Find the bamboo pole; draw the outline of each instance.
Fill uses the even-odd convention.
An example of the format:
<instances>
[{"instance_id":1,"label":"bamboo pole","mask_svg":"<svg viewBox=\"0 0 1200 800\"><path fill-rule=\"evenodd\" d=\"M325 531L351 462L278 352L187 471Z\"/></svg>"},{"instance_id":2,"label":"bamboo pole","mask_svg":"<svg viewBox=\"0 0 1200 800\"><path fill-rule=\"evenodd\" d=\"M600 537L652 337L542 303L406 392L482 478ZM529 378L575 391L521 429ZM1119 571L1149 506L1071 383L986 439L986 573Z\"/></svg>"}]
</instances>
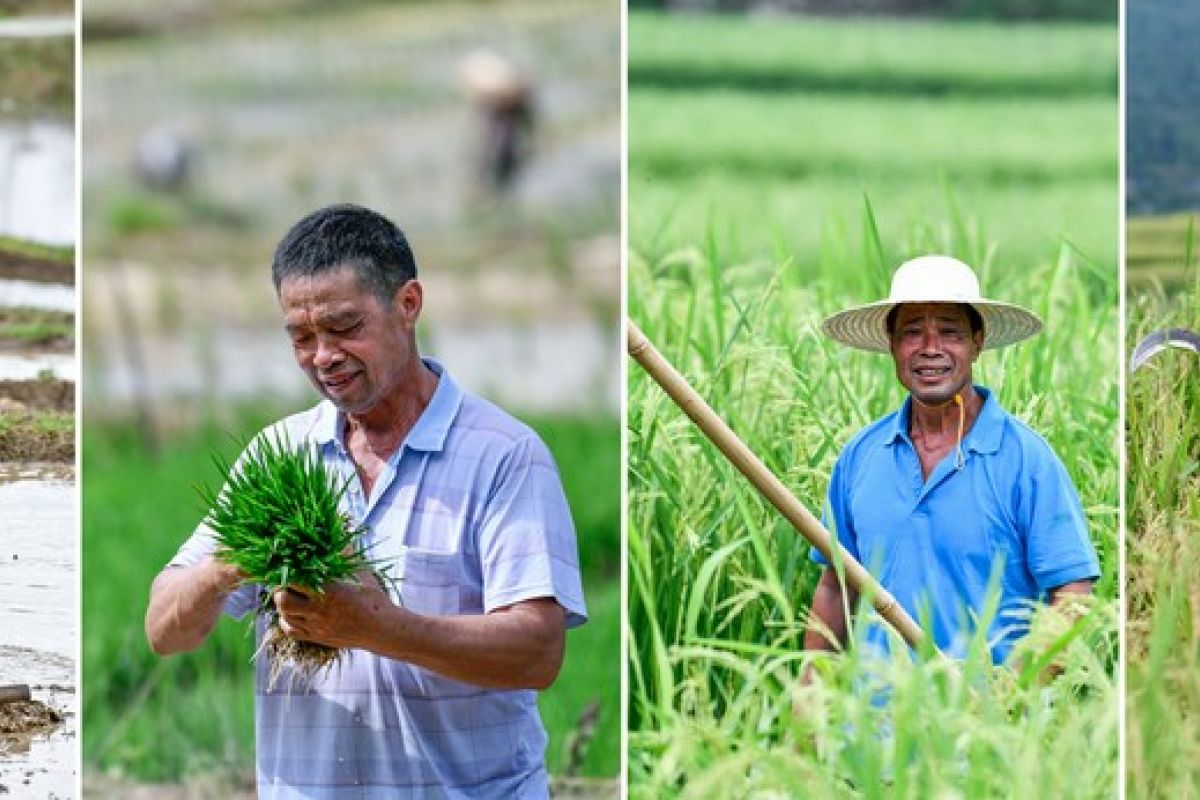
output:
<instances>
[{"instance_id":1,"label":"bamboo pole","mask_svg":"<svg viewBox=\"0 0 1200 800\"><path fill-rule=\"evenodd\" d=\"M630 319L627 323L627 350L635 360L726 457L794 527L808 541L818 549L832 565L838 559L843 566L846 583L859 593L870 595L874 608L911 647L918 648L925 639L925 633L904 609L821 524L753 452L740 439L657 350ZM834 547L838 552L835 560Z\"/></svg>"}]
</instances>

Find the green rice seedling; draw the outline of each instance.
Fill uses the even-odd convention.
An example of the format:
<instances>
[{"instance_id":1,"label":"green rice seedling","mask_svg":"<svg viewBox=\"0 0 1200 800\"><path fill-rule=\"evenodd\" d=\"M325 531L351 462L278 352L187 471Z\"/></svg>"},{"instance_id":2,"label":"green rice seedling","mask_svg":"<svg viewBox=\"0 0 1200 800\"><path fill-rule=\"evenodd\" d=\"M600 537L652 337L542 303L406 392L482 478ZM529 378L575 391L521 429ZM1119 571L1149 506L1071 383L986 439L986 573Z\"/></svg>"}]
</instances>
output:
<instances>
[{"instance_id":1,"label":"green rice seedling","mask_svg":"<svg viewBox=\"0 0 1200 800\"><path fill-rule=\"evenodd\" d=\"M217 537L219 558L241 570L247 582L259 584L264 590L258 614L266 616L269 625L260 648L271 659L273 684L286 661L295 665L302 680L310 680L337 661L340 650L323 645L295 640L282 631L273 598L275 590L298 587L318 592L335 583L358 580L368 572L381 581L361 543L362 527L354 526L338 506L347 486L338 486L336 477L310 447L293 448L285 434L277 433L258 437L232 468L215 458L218 466L228 477L220 493L201 488L201 495L211 508L206 521Z\"/></svg>"}]
</instances>

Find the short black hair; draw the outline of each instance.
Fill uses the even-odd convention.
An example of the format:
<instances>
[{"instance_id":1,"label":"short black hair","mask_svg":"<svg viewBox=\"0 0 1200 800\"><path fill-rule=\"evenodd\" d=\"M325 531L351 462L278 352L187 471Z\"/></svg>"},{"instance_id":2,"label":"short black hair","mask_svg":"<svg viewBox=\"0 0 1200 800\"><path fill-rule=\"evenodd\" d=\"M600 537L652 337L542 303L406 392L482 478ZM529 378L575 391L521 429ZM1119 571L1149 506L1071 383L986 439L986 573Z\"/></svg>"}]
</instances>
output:
<instances>
[{"instance_id":1,"label":"short black hair","mask_svg":"<svg viewBox=\"0 0 1200 800\"><path fill-rule=\"evenodd\" d=\"M966 315L972 334L979 332L984 332L984 321L978 310L969 303L957 303ZM885 332L890 340L894 333L900 305L899 302L890 309L885 319Z\"/></svg>"},{"instance_id":2,"label":"short black hair","mask_svg":"<svg viewBox=\"0 0 1200 800\"><path fill-rule=\"evenodd\" d=\"M272 276L277 294L284 280L291 277L309 277L347 266L352 267L362 287L373 294L385 307L389 307L399 287L416 277L417 268L411 249L403 232L387 218L372 210L352 204L329 205L311 213L295 224L282 239L273 255Z\"/></svg>"}]
</instances>

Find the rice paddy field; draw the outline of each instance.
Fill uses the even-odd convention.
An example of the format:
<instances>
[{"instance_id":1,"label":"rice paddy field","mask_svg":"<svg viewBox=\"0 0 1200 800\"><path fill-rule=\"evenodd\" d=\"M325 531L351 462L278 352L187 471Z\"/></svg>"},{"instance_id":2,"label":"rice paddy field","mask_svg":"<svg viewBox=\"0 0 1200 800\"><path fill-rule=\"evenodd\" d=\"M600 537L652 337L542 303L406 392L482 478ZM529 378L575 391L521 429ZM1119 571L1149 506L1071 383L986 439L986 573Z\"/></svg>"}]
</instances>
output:
<instances>
[{"instance_id":1,"label":"rice paddy field","mask_svg":"<svg viewBox=\"0 0 1200 800\"><path fill-rule=\"evenodd\" d=\"M1127 392L1127 540L1127 584L1126 785L1128 798L1196 797L1200 779L1200 607L1195 566L1200 560L1200 439L1195 434L1195 420L1200 418L1200 364L1193 353L1167 350L1129 377ZM1194 215L1184 214L1166 217L1131 218L1128 222L1128 344L1130 348L1151 330L1166 327L1200 328L1197 282L1200 278L1193 255Z\"/></svg>"},{"instance_id":2,"label":"rice paddy field","mask_svg":"<svg viewBox=\"0 0 1200 800\"><path fill-rule=\"evenodd\" d=\"M921 251L949 252L977 266L986 293L1033 308L1047 323L1040 338L980 357L975 377L1059 452L1079 491L1103 571L1093 599L1069 615L1041 613L1010 664L988 665L981 636L962 663L901 654L893 662L868 664L855 651L811 657L800 650L816 572L806 545L632 362L629 368L629 782L632 797L1113 797L1118 786L1118 412L1116 31L1108 26L1019 26L683 17L630 14L629 315L771 469L817 514L838 449L862 426L899 406L904 396L886 357L846 350L819 335L819 320L836 310L885 296L893 267ZM799 680L810 663L814 680Z\"/></svg>"}]
</instances>

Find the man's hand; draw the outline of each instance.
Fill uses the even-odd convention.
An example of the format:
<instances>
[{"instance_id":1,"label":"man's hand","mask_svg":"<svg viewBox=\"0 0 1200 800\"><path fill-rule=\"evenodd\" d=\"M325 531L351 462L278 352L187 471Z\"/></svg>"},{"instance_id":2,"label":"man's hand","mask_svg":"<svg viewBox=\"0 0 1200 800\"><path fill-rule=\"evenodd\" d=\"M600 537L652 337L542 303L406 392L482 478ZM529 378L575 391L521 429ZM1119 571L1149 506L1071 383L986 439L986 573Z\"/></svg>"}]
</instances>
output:
<instances>
[{"instance_id":1,"label":"man's hand","mask_svg":"<svg viewBox=\"0 0 1200 800\"><path fill-rule=\"evenodd\" d=\"M1059 607L1074 598L1091 595L1092 591L1093 581L1089 580L1080 580L1058 586L1049 591L1049 604L1053 607Z\"/></svg>"},{"instance_id":2,"label":"man's hand","mask_svg":"<svg viewBox=\"0 0 1200 800\"><path fill-rule=\"evenodd\" d=\"M273 599L280 616L280 627L284 633L299 641L306 641L337 648L368 648L379 637L376 629L385 613L397 608L371 573L361 573L355 582L343 582L329 585L320 593L299 586L276 590Z\"/></svg>"},{"instance_id":3,"label":"man's hand","mask_svg":"<svg viewBox=\"0 0 1200 800\"><path fill-rule=\"evenodd\" d=\"M553 683L561 666L565 648L566 612L553 598L538 598L517 602L484 614L423 615L394 604L372 576L362 575L358 581L327 586L322 593L292 588L277 591L274 596L282 630L297 639L342 648L357 648L422 667L448 678L488 688L505 689L544 689Z\"/></svg>"}]
</instances>

